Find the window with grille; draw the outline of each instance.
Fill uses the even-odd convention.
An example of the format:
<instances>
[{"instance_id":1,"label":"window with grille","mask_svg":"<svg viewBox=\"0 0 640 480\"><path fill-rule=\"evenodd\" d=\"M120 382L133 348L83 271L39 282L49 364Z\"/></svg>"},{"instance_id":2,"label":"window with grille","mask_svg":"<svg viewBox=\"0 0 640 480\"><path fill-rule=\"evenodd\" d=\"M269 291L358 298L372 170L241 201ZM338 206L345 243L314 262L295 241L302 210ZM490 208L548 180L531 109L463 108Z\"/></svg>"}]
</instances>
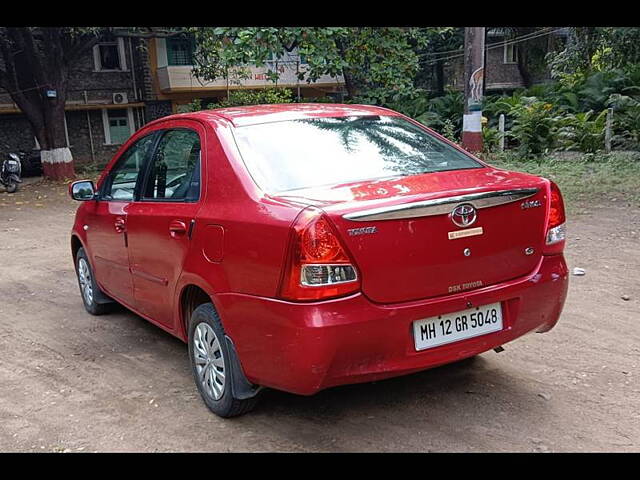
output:
<instances>
[{"instance_id":1,"label":"window with grille","mask_svg":"<svg viewBox=\"0 0 640 480\"><path fill-rule=\"evenodd\" d=\"M167 38L167 57L168 65L172 66L189 65L193 65L193 53L195 49L195 44L192 38L185 37L177 37L173 38Z\"/></svg>"}]
</instances>

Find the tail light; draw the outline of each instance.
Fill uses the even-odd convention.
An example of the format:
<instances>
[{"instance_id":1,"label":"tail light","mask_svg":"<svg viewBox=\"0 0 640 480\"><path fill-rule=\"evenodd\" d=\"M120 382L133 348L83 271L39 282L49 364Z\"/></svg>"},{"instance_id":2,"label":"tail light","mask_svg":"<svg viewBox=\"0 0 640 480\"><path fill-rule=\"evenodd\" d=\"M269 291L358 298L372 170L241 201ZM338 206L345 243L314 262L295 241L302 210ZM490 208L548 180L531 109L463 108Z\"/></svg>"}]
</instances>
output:
<instances>
[{"instance_id":1,"label":"tail light","mask_svg":"<svg viewBox=\"0 0 640 480\"><path fill-rule=\"evenodd\" d=\"M546 241L547 249L547 253L560 253L563 249L566 236L566 219L563 199L560 191L558 187L554 182L550 182L550 188L549 211L547 225Z\"/></svg>"},{"instance_id":2,"label":"tail light","mask_svg":"<svg viewBox=\"0 0 640 480\"><path fill-rule=\"evenodd\" d=\"M339 239L335 230L326 216L321 210L311 207L304 210L297 218L293 225L288 257L280 289L280 296L285 299L298 301L305 300L318 300L332 298L356 292L360 289L360 282L355 265L349 256L344 246Z\"/></svg>"}]
</instances>

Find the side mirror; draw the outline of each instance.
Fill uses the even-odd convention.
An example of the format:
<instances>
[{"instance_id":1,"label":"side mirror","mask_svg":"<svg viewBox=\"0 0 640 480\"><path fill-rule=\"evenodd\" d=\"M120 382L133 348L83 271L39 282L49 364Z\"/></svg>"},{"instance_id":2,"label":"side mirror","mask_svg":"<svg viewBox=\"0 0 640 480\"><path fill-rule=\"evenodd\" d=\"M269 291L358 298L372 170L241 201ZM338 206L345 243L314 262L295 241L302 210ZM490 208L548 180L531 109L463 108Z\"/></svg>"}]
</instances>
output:
<instances>
[{"instance_id":1,"label":"side mirror","mask_svg":"<svg viewBox=\"0 0 640 480\"><path fill-rule=\"evenodd\" d=\"M94 181L84 180L74 182L69 185L69 193L70 197L74 200L80 201L84 201L93 200L95 197L95 186L93 182Z\"/></svg>"}]
</instances>

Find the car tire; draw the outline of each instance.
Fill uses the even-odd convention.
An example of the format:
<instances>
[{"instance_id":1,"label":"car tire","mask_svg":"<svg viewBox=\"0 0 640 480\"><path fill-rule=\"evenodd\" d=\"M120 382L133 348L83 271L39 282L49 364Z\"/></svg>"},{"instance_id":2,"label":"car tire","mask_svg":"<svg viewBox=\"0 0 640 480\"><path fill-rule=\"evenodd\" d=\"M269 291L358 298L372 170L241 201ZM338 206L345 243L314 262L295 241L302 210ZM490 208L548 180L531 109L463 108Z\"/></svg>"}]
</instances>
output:
<instances>
[{"instance_id":1,"label":"car tire","mask_svg":"<svg viewBox=\"0 0 640 480\"><path fill-rule=\"evenodd\" d=\"M239 368L240 363L233 356L237 355L229 346L222 323L215 309L210 302L197 307L191 315L188 334L188 342L189 356L195 382L204 402L211 411L220 417L227 418L243 415L254 408L258 400L257 396L241 399L235 397L231 382L235 375L243 375L242 372L236 372L233 368Z\"/></svg>"},{"instance_id":2,"label":"car tire","mask_svg":"<svg viewBox=\"0 0 640 480\"><path fill-rule=\"evenodd\" d=\"M81 296L85 308L91 315L101 315L111 310L112 303L98 303L98 297L107 298L105 294L101 291L96 282L87 256L85 250L81 247L78 251L76 257L76 270Z\"/></svg>"}]
</instances>

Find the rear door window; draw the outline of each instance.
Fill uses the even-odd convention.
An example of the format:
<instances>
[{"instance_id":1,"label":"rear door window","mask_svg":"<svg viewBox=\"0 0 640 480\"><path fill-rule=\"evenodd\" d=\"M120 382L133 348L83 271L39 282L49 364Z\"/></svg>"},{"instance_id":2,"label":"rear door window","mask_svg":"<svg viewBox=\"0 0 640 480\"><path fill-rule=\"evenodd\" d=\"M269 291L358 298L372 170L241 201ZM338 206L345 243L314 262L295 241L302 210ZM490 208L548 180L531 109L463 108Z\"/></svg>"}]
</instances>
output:
<instances>
[{"instance_id":1,"label":"rear door window","mask_svg":"<svg viewBox=\"0 0 640 480\"><path fill-rule=\"evenodd\" d=\"M159 142L150 164L142 196L142 200L169 201L198 201L200 193L200 161L201 145L198 133L188 129L174 129L165 132Z\"/></svg>"}]
</instances>

